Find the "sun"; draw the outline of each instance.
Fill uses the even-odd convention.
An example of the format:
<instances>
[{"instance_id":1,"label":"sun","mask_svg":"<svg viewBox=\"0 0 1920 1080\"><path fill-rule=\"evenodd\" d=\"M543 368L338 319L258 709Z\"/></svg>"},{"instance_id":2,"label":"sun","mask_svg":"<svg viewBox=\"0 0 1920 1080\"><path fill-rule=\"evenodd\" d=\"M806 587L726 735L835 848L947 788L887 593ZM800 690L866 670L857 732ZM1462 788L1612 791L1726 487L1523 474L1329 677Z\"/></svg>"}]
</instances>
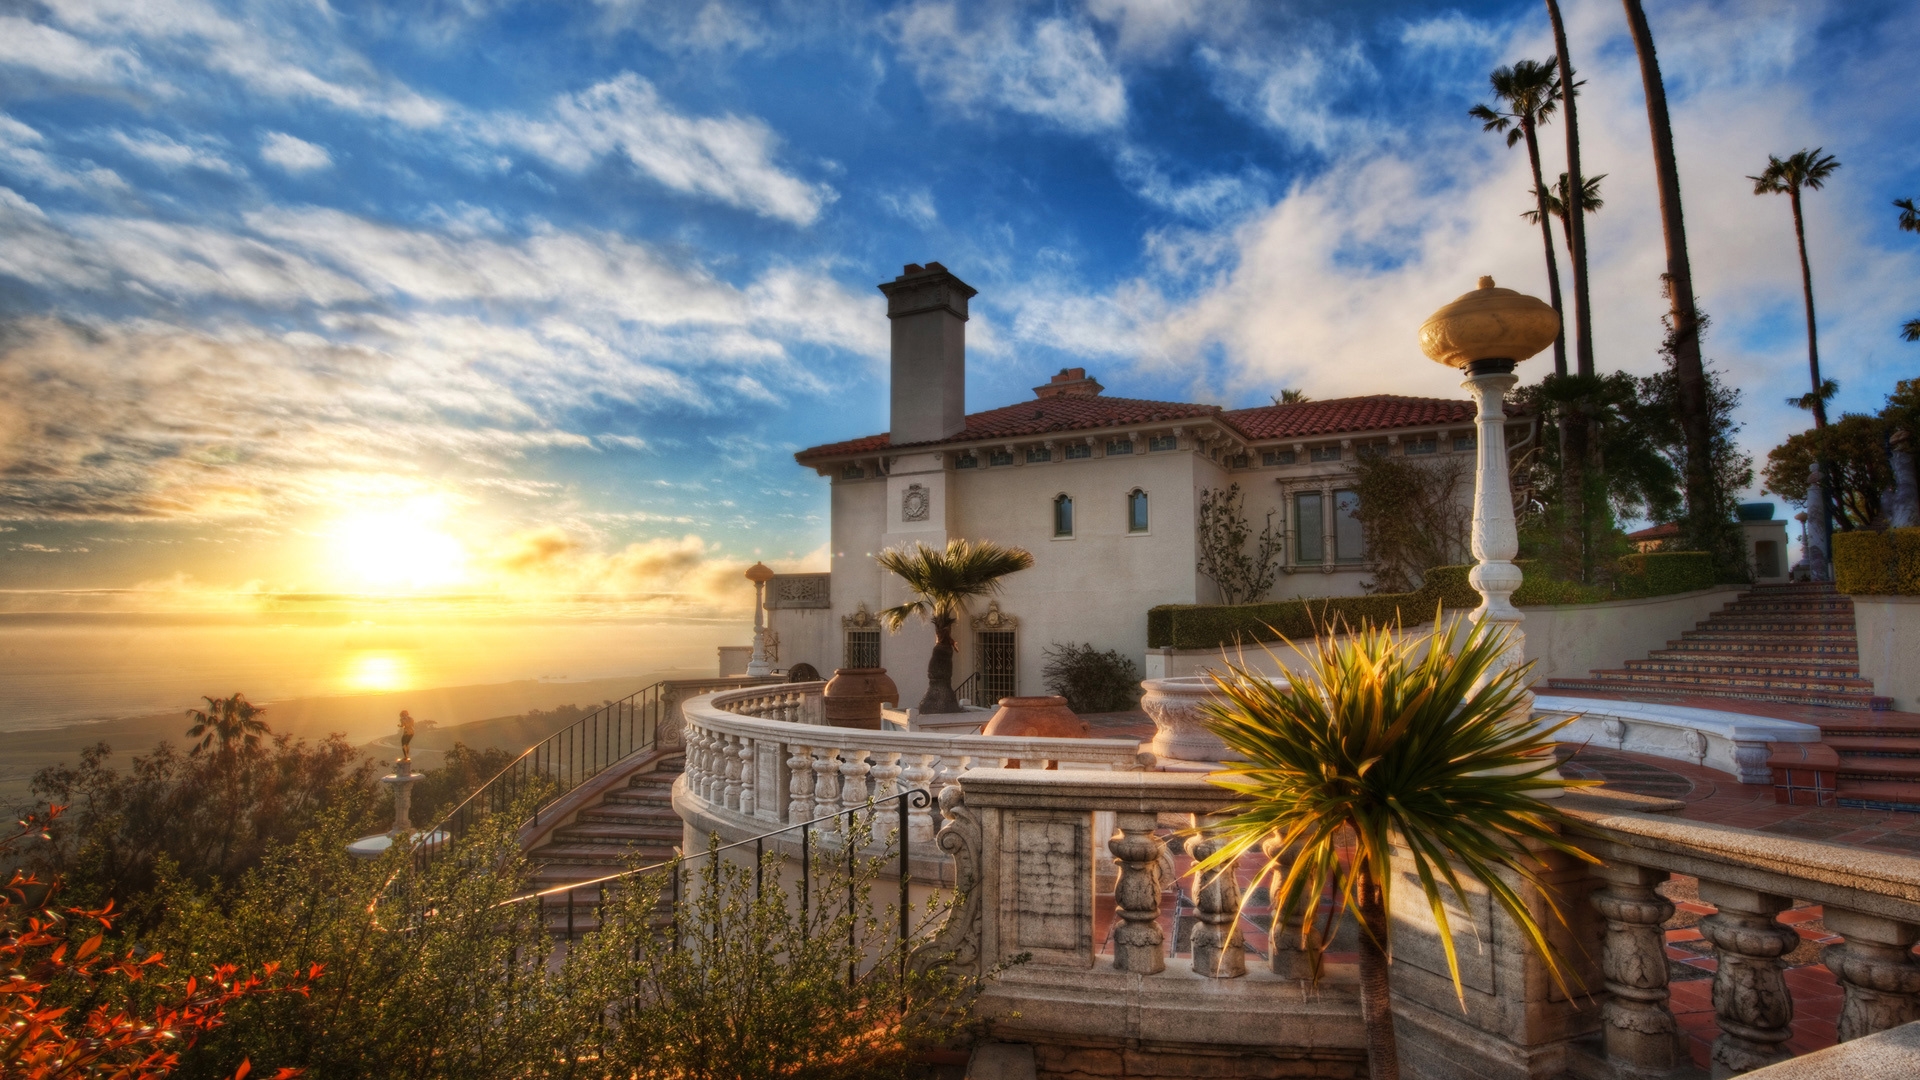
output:
<instances>
[{"instance_id":1,"label":"sun","mask_svg":"<svg viewBox=\"0 0 1920 1080\"><path fill-rule=\"evenodd\" d=\"M329 550L340 574L359 588L380 591L422 590L443 588L461 583L467 578L467 553L464 545L441 526L445 511L432 500L423 499L384 509L360 511L338 519L328 531Z\"/></svg>"},{"instance_id":2,"label":"sun","mask_svg":"<svg viewBox=\"0 0 1920 1080\"><path fill-rule=\"evenodd\" d=\"M404 657L391 653L369 652L356 655L349 662L343 680L348 689L361 692L386 692L408 689L412 684L410 665Z\"/></svg>"}]
</instances>

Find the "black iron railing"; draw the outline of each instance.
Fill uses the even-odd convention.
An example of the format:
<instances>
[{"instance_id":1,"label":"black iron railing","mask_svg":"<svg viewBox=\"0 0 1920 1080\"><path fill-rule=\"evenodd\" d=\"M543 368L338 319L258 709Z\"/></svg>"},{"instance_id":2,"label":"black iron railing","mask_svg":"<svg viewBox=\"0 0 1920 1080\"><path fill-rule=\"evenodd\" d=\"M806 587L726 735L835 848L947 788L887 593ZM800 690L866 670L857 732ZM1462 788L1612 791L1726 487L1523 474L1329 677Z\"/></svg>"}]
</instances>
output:
<instances>
[{"instance_id":1,"label":"black iron railing","mask_svg":"<svg viewBox=\"0 0 1920 1080\"><path fill-rule=\"evenodd\" d=\"M980 673L976 671L967 676L955 689L956 697L972 705L981 705L982 703L974 700L974 695L979 693Z\"/></svg>"},{"instance_id":2,"label":"black iron railing","mask_svg":"<svg viewBox=\"0 0 1920 1080\"><path fill-rule=\"evenodd\" d=\"M669 691L690 694L755 685L779 680L716 679L711 682L680 680L656 682L620 700L611 702L523 751L512 763L460 802L431 828L416 835L415 864L423 871L437 855L461 839L485 816L509 810L529 791L540 791L528 823L538 825L541 814L562 797L613 765L633 755L657 749L660 730L670 706Z\"/></svg>"}]
</instances>

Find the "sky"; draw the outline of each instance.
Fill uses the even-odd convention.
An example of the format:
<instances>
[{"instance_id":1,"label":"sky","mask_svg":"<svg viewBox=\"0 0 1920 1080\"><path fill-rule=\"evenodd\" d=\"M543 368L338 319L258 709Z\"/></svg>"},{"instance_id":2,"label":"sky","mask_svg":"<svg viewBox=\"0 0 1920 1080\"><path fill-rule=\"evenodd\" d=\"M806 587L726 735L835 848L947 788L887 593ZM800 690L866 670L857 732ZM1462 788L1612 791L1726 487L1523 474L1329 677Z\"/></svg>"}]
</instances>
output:
<instances>
[{"instance_id":1,"label":"sky","mask_svg":"<svg viewBox=\"0 0 1920 1080\"><path fill-rule=\"evenodd\" d=\"M1382 392L1458 397L1457 376L1420 356L1415 327L1482 274L1545 295L1524 154L1467 117L1496 65L1552 54L1542 5L1132 0L841 2L439 0L398 6L291 0L0 0L0 610L216 611L399 594L445 603L577 602L615 611L696 615L746 610L743 563L825 567L827 483L792 462L795 449L885 429L886 320L876 285L910 262L940 261L979 290L969 328L969 407L1008 405L1064 365L1086 366L1113 394L1247 406L1289 387L1319 398ZM1714 322L1705 352L1743 396L1741 443L1758 458L1806 419L1783 400L1806 389L1804 320L1788 205L1750 190L1768 156L1821 145L1844 166L1806 205L1823 359L1845 410L1871 410L1920 360L1897 327L1920 312L1920 238L1896 231L1892 198L1920 195L1911 42L1920 39L1920 3L1648 0L1673 112L1698 295ZM1664 262L1639 69L1617 2L1566 0L1587 172L1606 174L1590 233L1596 349L1601 370L1655 371ZM1543 130L1548 172L1564 168L1563 132Z\"/></svg>"}]
</instances>

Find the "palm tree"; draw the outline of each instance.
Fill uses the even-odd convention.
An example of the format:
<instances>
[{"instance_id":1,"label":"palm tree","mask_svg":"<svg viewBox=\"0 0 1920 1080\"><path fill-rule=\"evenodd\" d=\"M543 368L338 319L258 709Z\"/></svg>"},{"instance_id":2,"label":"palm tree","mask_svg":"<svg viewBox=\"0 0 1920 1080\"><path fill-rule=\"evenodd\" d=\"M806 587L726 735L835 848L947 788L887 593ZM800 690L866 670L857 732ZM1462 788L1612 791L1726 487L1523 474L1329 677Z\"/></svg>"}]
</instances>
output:
<instances>
[{"instance_id":1,"label":"palm tree","mask_svg":"<svg viewBox=\"0 0 1920 1080\"><path fill-rule=\"evenodd\" d=\"M1900 230L1920 233L1920 209L1912 198L1894 200L1894 205L1902 211L1899 220ZM1920 317L1904 323L1901 336L1908 342L1920 341Z\"/></svg>"},{"instance_id":2,"label":"palm tree","mask_svg":"<svg viewBox=\"0 0 1920 1080\"><path fill-rule=\"evenodd\" d=\"M1537 187L1533 193L1537 199L1537 208L1523 211L1522 216L1533 222L1537 222L1543 210L1561 221L1564 230L1567 212L1566 206L1567 174L1562 172L1550 191L1542 192ZM1605 203L1600 194L1600 183L1607 174L1601 174L1585 178L1583 195L1581 200L1584 212L1590 214L1604 208Z\"/></svg>"},{"instance_id":3,"label":"palm tree","mask_svg":"<svg viewBox=\"0 0 1920 1080\"><path fill-rule=\"evenodd\" d=\"M1581 204L1584 188L1575 102L1577 91L1566 35L1557 0L1545 0L1555 40L1557 65L1562 77L1568 172L1573 179L1570 201L1572 210L1567 219L1572 262L1575 364L1577 373L1584 378L1594 376L1593 339L1588 287L1586 238Z\"/></svg>"},{"instance_id":4,"label":"palm tree","mask_svg":"<svg viewBox=\"0 0 1920 1080\"><path fill-rule=\"evenodd\" d=\"M958 713L962 710L952 687L953 658L957 648L951 631L956 620L967 610L970 599L997 593L1002 577L1031 567L1035 559L1025 549L954 537L943 551L918 541L912 549L889 549L876 556L880 567L900 577L914 595L914 599L878 613L892 631L897 632L909 616L918 615L931 621L935 631L935 643L927 668L928 688L918 707L922 714Z\"/></svg>"},{"instance_id":5,"label":"palm tree","mask_svg":"<svg viewBox=\"0 0 1920 1080\"><path fill-rule=\"evenodd\" d=\"M1301 653L1305 668L1272 681L1239 664L1213 677L1225 700L1207 705L1209 724L1237 759L1212 779L1243 799L1220 827L1221 846L1193 869L1209 875L1255 850L1269 853L1256 881L1267 882L1274 912L1313 911L1319 897L1331 889L1335 908L1321 928L1303 918L1301 948L1311 954L1332 939L1331 928L1351 910L1360 930L1361 1000L1372 1080L1398 1080L1398 1065L1388 978L1393 848L1407 850L1443 943L1457 993L1463 993L1441 881L1460 902L1462 875L1482 884L1545 959L1548 969L1566 990L1559 960L1513 879L1557 907L1524 843L1597 862L1561 837L1562 813L1539 793L1592 783L1550 777L1555 727L1537 729L1525 704L1531 664L1502 669L1509 635L1482 622L1462 637L1457 617L1419 638L1371 624L1344 641L1321 639L1318 654Z\"/></svg>"},{"instance_id":6,"label":"palm tree","mask_svg":"<svg viewBox=\"0 0 1920 1080\"><path fill-rule=\"evenodd\" d=\"M1692 282L1677 164L1663 80L1650 27L1640 0L1622 0L1640 63L1655 163L1667 261L1664 284L1670 303L1668 322L1686 464L1684 481L1694 544L1711 549L1718 547L1703 542L1723 525L1713 463L1713 434L1700 338L1701 325Z\"/></svg>"},{"instance_id":7,"label":"palm tree","mask_svg":"<svg viewBox=\"0 0 1920 1080\"><path fill-rule=\"evenodd\" d=\"M1272 401L1276 405L1306 403L1311 400L1302 389L1283 389L1279 395L1272 396Z\"/></svg>"},{"instance_id":8,"label":"palm tree","mask_svg":"<svg viewBox=\"0 0 1920 1080\"><path fill-rule=\"evenodd\" d=\"M1805 239L1802 199L1802 191L1822 189L1826 180L1841 164L1833 156L1823 154L1821 147L1809 150L1804 149L1784 159L1770 154L1768 167L1759 176L1750 176L1756 195L1784 193L1789 196L1802 272L1812 392L1789 402L1813 411L1817 430L1827 427L1826 401L1839 389L1834 380L1822 380L1819 365L1812 280Z\"/></svg>"},{"instance_id":9,"label":"palm tree","mask_svg":"<svg viewBox=\"0 0 1920 1080\"><path fill-rule=\"evenodd\" d=\"M249 750L257 746L260 736L271 733L268 725L260 718L267 708L251 704L241 692L227 698L203 697L209 708L188 710L187 716L196 723L187 731L187 737L202 740L189 752L196 756L217 742L219 751L223 755L233 752L236 743Z\"/></svg>"},{"instance_id":10,"label":"palm tree","mask_svg":"<svg viewBox=\"0 0 1920 1080\"><path fill-rule=\"evenodd\" d=\"M1560 91L1557 59L1542 63L1527 59L1495 70L1489 75L1493 91L1506 112L1479 103L1470 110L1470 115L1484 121L1483 130L1505 133L1508 147L1525 141L1536 195L1542 190L1543 178L1537 139L1537 126L1546 122L1557 108ZM1542 230L1550 302L1557 315L1562 313L1562 301L1551 227L1545 217L1535 217ZM1554 341L1555 374L1567 375L1567 359L1564 326ZM1537 199L1537 213L1547 210L1544 201Z\"/></svg>"}]
</instances>

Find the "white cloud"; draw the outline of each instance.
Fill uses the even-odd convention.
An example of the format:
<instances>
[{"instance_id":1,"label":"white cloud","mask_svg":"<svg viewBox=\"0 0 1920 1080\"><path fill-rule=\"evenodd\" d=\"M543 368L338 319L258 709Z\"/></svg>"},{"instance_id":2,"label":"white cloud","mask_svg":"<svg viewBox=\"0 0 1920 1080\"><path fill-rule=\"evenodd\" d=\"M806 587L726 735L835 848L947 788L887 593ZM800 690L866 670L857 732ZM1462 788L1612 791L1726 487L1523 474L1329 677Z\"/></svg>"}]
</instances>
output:
<instances>
[{"instance_id":1,"label":"white cloud","mask_svg":"<svg viewBox=\"0 0 1920 1080\"><path fill-rule=\"evenodd\" d=\"M115 172L85 160L75 160L48 153L40 148L46 141L38 130L0 113L0 171L8 172L50 189L64 190L125 191L129 185Z\"/></svg>"},{"instance_id":2,"label":"white cloud","mask_svg":"<svg viewBox=\"0 0 1920 1080\"><path fill-rule=\"evenodd\" d=\"M924 187L906 190L882 192L879 197L882 206L896 217L922 228L930 228L938 223L938 214L931 192Z\"/></svg>"},{"instance_id":3,"label":"white cloud","mask_svg":"<svg viewBox=\"0 0 1920 1080\"><path fill-rule=\"evenodd\" d=\"M142 75L143 68L136 56L128 50L117 46L96 46L51 26L10 15L0 15L0 64L26 68L54 78L80 83L125 84Z\"/></svg>"},{"instance_id":4,"label":"white cloud","mask_svg":"<svg viewBox=\"0 0 1920 1080\"><path fill-rule=\"evenodd\" d=\"M779 140L762 120L735 116L693 117L679 112L662 99L652 83L630 72L580 92L558 98L545 118L503 116L478 124L475 134L484 141L523 148L564 169L579 172L601 156L618 152L645 174L670 189L707 198L800 225L810 225L837 194L827 185L809 183L779 168L772 160Z\"/></svg>"},{"instance_id":5,"label":"white cloud","mask_svg":"<svg viewBox=\"0 0 1920 1080\"><path fill-rule=\"evenodd\" d=\"M965 110L997 108L1036 117L1076 133L1086 134L1123 127L1128 113L1125 83L1109 62L1097 37L1086 24L1053 16L1025 24L1008 17L967 11L983 21L977 28L963 28L960 6L943 0L923 0L895 16L894 29L902 57L926 89Z\"/></svg>"},{"instance_id":6,"label":"white cloud","mask_svg":"<svg viewBox=\"0 0 1920 1080\"><path fill-rule=\"evenodd\" d=\"M183 143L153 129L143 129L132 133L122 130L114 130L110 136L113 141L130 153L162 169L175 170L191 168L233 176L244 176L247 172L215 149L213 140L198 140L194 143Z\"/></svg>"},{"instance_id":7,"label":"white cloud","mask_svg":"<svg viewBox=\"0 0 1920 1080\"><path fill-rule=\"evenodd\" d=\"M1118 175L1143 199L1170 212L1199 221L1214 222L1230 219L1266 205L1270 177L1261 170L1250 166L1237 175L1205 174L1182 184L1171 177L1151 152L1134 146L1125 146L1117 153L1115 164Z\"/></svg>"},{"instance_id":8,"label":"white cloud","mask_svg":"<svg viewBox=\"0 0 1920 1080\"><path fill-rule=\"evenodd\" d=\"M259 154L261 159L291 174L299 174L332 167L332 156L326 148L285 133L271 132L264 137Z\"/></svg>"},{"instance_id":9,"label":"white cloud","mask_svg":"<svg viewBox=\"0 0 1920 1080\"><path fill-rule=\"evenodd\" d=\"M1201 48L1197 54L1213 71L1216 93L1238 111L1283 134L1298 145L1323 152L1373 138L1375 134L1366 120L1337 108L1334 101L1358 85L1379 77L1354 42L1341 47L1292 46L1279 56L1277 48L1239 49Z\"/></svg>"}]
</instances>

